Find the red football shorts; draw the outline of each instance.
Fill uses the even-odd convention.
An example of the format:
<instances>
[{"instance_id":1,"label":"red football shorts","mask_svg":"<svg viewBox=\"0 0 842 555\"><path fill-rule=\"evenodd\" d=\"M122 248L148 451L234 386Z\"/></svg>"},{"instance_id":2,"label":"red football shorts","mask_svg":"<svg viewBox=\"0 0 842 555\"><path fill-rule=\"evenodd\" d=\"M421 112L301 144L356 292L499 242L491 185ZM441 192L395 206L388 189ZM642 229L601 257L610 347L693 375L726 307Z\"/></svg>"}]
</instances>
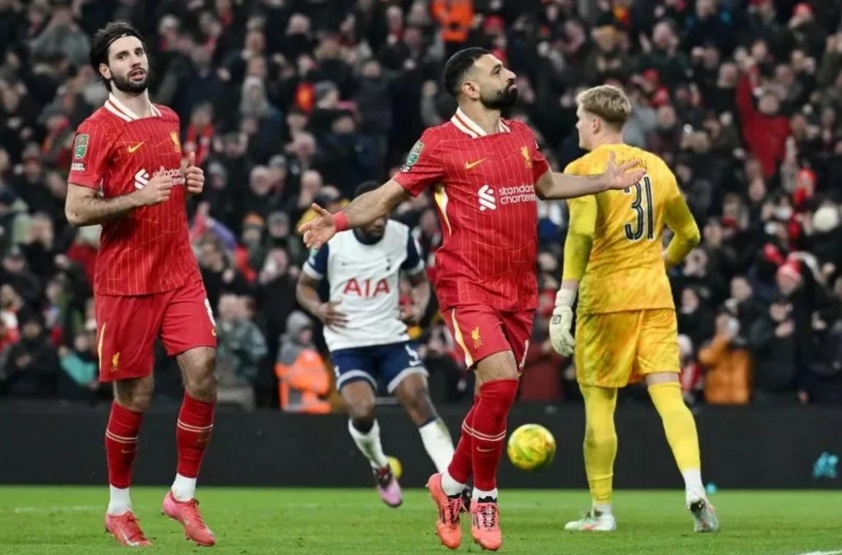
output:
<instances>
[{"instance_id":1,"label":"red football shorts","mask_svg":"<svg viewBox=\"0 0 842 555\"><path fill-rule=\"evenodd\" d=\"M446 323L456 342L463 351L467 367L472 368L483 359L498 352L512 351L520 371L522 371L533 327L534 311L505 312L485 305L465 305L446 310L443 315Z\"/></svg>"},{"instance_id":2,"label":"red football shorts","mask_svg":"<svg viewBox=\"0 0 842 555\"><path fill-rule=\"evenodd\" d=\"M174 356L196 347L216 347L216 330L212 312L201 278L170 291L156 294L132 296L95 295L95 302L100 378L102 382L145 377L153 371L155 340L160 336L168 355Z\"/></svg>"}]
</instances>

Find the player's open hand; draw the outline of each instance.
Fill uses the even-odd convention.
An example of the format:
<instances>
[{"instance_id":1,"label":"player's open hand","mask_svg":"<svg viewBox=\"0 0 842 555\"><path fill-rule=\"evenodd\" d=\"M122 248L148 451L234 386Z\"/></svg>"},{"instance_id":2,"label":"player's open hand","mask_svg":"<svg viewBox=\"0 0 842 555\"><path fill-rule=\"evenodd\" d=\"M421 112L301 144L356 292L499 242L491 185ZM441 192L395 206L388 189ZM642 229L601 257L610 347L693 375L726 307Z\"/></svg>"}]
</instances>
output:
<instances>
[{"instance_id":1,"label":"player's open hand","mask_svg":"<svg viewBox=\"0 0 842 555\"><path fill-rule=\"evenodd\" d=\"M572 307L576 294L572 290L560 289L556 298L556 304L550 324L549 330L550 334L550 340L554 350L561 355L567 357L573 354L575 343L574 337L571 332L573 319L573 312Z\"/></svg>"},{"instance_id":2,"label":"player's open hand","mask_svg":"<svg viewBox=\"0 0 842 555\"><path fill-rule=\"evenodd\" d=\"M632 160L618 166L615 159L615 153L611 152L606 170L603 176L606 189L614 189L616 190L625 189L634 185L640 181L645 174L645 169L641 167L638 160Z\"/></svg>"},{"instance_id":3,"label":"player's open hand","mask_svg":"<svg viewBox=\"0 0 842 555\"><path fill-rule=\"evenodd\" d=\"M334 216L329 212L317 204L313 203L310 208L316 213L316 217L310 221L302 225L299 230L303 235L304 244L308 248L319 248L330 240L336 233L336 229Z\"/></svg>"},{"instance_id":4,"label":"player's open hand","mask_svg":"<svg viewBox=\"0 0 842 555\"><path fill-rule=\"evenodd\" d=\"M345 328L348 323L348 319L346 315L337 309L339 303L331 302L326 302L319 305L316 315L322 323L326 326L334 328Z\"/></svg>"},{"instance_id":5,"label":"player's open hand","mask_svg":"<svg viewBox=\"0 0 842 555\"><path fill-rule=\"evenodd\" d=\"M184 177L186 190L190 194L197 195L202 193L204 184L204 174L202 169L195 164L195 151L191 151L186 159L182 163L182 172Z\"/></svg>"},{"instance_id":6,"label":"player's open hand","mask_svg":"<svg viewBox=\"0 0 842 555\"><path fill-rule=\"evenodd\" d=\"M134 193L138 198L142 206L151 206L166 202L170 198L173 187L173 181L162 165L141 189Z\"/></svg>"}]
</instances>

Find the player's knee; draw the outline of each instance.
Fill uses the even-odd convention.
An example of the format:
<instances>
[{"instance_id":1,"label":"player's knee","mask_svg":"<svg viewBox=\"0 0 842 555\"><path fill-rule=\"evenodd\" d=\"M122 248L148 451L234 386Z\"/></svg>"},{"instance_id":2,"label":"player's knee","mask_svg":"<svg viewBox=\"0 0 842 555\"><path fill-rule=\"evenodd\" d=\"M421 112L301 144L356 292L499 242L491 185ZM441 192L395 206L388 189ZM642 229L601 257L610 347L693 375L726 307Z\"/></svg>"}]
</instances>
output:
<instances>
[{"instance_id":1,"label":"player's knee","mask_svg":"<svg viewBox=\"0 0 842 555\"><path fill-rule=\"evenodd\" d=\"M216 374L213 372L203 372L185 381L185 389L192 398L204 402L215 402L217 397L218 381Z\"/></svg>"},{"instance_id":2,"label":"player's knee","mask_svg":"<svg viewBox=\"0 0 842 555\"><path fill-rule=\"evenodd\" d=\"M215 371L216 358L214 349L197 349L193 352L184 353L182 360L182 369L185 391L194 399L205 402L215 402L217 397L218 381Z\"/></svg>"},{"instance_id":3,"label":"player's knee","mask_svg":"<svg viewBox=\"0 0 842 555\"><path fill-rule=\"evenodd\" d=\"M353 423L355 428L361 431L365 431L369 429L373 426L374 418L374 411L375 403L373 399L370 400L366 399L364 400L358 400L353 403L348 405L348 410L349 416Z\"/></svg>"},{"instance_id":4,"label":"player's knee","mask_svg":"<svg viewBox=\"0 0 842 555\"><path fill-rule=\"evenodd\" d=\"M153 381L144 379L138 380L121 380L114 383L114 397L116 402L123 407L134 412L144 413L150 408L152 400L153 390Z\"/></svg>"}]
</instances>

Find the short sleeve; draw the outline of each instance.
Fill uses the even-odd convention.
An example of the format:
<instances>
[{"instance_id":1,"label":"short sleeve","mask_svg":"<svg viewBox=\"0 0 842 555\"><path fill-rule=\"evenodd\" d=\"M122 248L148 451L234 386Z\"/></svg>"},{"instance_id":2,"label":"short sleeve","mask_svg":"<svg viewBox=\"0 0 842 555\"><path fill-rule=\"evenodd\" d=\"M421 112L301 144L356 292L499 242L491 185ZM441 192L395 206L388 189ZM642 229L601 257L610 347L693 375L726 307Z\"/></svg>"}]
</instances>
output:
<instances>
[{"instance_id":1,"label":"short sleeve","mask_svg":"<svg viewBox=\"0 0 842 555\"><path fill-rule=\"evenodd\" d=\"M421 249L412 233L408 233L407 246L407 256L400 268L405 272L411 275L415 275L424 270L424 263L421 257Z\"/></svg>"},{"instance_id":2,"label":"short sleeve","mask_svg":"<svg viewBox=\"0 0 842 555\"><path fill-rule=\"evenodd\" d=\"M320 280L324 278L327 273L328 268L329 244L325 244L320 249L312 251L310 256L303 267L303 271L310 277L316 280Z\"/></svg>"},{"instance_id":3,"label":"short sleeve","mask_svg":"<svg viewBox=\"0 0 842 555\"><path fill-rule=\"evenodd\" d=\"M564 169L563 174L578 175L579 159L577 159L567 165Z\"/></svg>"},{"instance_id":4,"label":"short sleeve","mask_svg":"<svg viewBox=\"0 0 842 555\"><path fill-rule=\"evenodd\" d=\"M427 129L412 148L400 170L393 178L398 183L413 196L417 196L426 189L443 181L444 175L444 170L441 158L438 152L440 140L437 130Z\"/></svg>"},{"instance_id":5,"label":"short sleeve","mask_svg":"<svg viewBox=\"0 0 842 555\"><path fill-rule=\"evenodd\" d=\"M100 124L87 120L80 125L73 143L72 160L68 179L69 183L99 190L105 171L106 165L110 155L112 141L108 140L107 132Z\"/></svg>"},{"instance_id":6,"label":"short sleeve","mask_svg":"<svg viewBox=\"0 0 842 555\"><path fill-rule=\"evenodd\" d=\"M533 179L537 182L550 168L550 166L543 154L540 151L537 141L535 141L535 148L532 154L531 161L532 159Z\"/></svg>"}]
</instances>

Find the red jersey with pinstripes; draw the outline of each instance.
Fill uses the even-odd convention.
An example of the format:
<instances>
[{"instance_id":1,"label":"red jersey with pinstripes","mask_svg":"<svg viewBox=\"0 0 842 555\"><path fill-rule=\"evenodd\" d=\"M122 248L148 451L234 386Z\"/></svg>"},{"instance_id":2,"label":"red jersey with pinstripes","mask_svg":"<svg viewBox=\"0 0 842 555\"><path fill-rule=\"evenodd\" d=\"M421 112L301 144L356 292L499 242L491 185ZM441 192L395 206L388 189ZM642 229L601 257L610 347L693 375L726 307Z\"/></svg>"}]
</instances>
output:
<instances>
[{"instance_id":1,"label":"red jersey with pinstripes","mask_svg":"<svg viewBox=\"0 0 842 555\"><path fill-rule=\"evenodd\" d=\"M532 310L537 307L537 199L534 188L535 183L550 167L539 150L531 130L520 121L501 120L499 133L488 135L459 110L450 122L426 130L410 153L404 166L393 179L415 196L432 186L443 232L443 243L436 254L436 291L442 310L461 305L485 304L502 311Z\"/></svg>"},{"instance_id":2,"label":"red jersey with pinstripes","mask_svg":"<svg viewBox=\"0 0 842 555\"><path fill-rule=\"evenodd\" d=\"M175 185L168 200L157 205L138 208L120 218L103 223L94 284L94 291L100 295L143 295L163 292L178 288L192 279L200 279L200 273L189 240L184 181L180 170L182 157L179 135L179 117L167 107L152 105L153 117L140 118L111 95L105 105L96 111L79 126L75 140L69 183L100 190L105 199L132 193L143 187L158 169L163 167L173 179Z\"/></svg>"}]
</instances>

